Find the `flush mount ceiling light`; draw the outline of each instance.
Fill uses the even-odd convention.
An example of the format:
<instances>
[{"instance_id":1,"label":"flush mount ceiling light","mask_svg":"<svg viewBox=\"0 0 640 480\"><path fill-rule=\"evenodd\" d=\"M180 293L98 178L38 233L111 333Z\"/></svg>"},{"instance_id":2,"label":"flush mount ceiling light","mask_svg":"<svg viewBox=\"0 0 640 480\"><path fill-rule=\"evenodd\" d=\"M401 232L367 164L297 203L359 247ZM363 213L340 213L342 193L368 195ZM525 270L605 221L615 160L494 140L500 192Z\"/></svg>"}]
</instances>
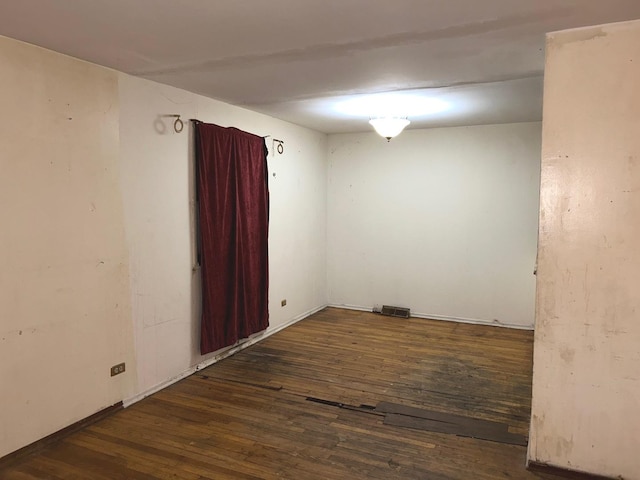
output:
<instances>
[{"instance_id":1,"label":"flush mount ceiling light","mask_svg":"<svg viewBox=\"0 0 640 480\"><path fill-rule=\"evenodd\" d=\"M398 117L377 117L379 118L370 119L369 123L373 126L377 133L389 141L403 131L405 127L409 125L410 121L406 118Z\"/></svg>"},{"instance_id":2,"label":"flush mount ceiling light","mask_svg":"<svg viewBox=\"0 0 640 480\"><path fill-rule=\"evenodd\" d=\"M391 92L351 96L335 103L333 109L343 115L350 117L369 117L369 122L379 134L389 140L403 131L410 123L408 117L418 121L432 118L439 113L452 109L450 104L438 98L434 98L431 90L430 91Z\"/></svg>"}]
</instances>

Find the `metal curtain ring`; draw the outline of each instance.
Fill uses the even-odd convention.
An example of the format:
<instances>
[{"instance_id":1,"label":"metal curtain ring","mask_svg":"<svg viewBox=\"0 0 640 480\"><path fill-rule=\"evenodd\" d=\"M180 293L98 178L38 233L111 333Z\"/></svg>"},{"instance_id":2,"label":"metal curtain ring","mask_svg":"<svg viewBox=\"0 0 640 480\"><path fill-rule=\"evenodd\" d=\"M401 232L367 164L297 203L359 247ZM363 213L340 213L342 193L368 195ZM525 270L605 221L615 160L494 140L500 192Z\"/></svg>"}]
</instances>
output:
<instances>
[{"instance_id":1,"label":"metal curtain ring","mask_svg":"<svg viewBox=\"0 0 640 480\"><path fill-rule=\"evenodd\" d=\"M277 151L279 154L283 154L284 148L283 150L283 145L282 143L278 143L277 150Z\"/></svg>"},{"instance_id":2,"label":"metal curtain ring","mask_svg":"<svg viewBox=\"0 0 640 480\"><path fill-rule=\"evenodd\" d=\"M174 130L177 134L178 133L182 132L184 127L184 123L182 121L179 116L178 116L174 122Z\"/></svg>"}]
</instances>

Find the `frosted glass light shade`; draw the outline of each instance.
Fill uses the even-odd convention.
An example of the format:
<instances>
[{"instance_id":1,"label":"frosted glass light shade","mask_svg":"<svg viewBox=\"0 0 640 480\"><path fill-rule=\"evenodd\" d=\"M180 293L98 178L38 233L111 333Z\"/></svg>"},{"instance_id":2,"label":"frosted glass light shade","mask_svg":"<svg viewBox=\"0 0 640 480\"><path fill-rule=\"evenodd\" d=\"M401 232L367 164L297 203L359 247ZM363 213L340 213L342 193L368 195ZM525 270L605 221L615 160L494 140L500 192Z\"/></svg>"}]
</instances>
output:
<instances>
[{"instance_id":1,"label":"frosted glass light shade","mask_svg":"<svg viewBox=\"0 0 640 480\"><path fill-rule=\"evenodd\" d=\"M409 125L410 121L406 118L394 117L385 117L383 118L379 118L371 119L369 122L374 128L378 134L390 141L390 139L396 136L403 131L405 127Z\"/></svg>"}]
</instances>

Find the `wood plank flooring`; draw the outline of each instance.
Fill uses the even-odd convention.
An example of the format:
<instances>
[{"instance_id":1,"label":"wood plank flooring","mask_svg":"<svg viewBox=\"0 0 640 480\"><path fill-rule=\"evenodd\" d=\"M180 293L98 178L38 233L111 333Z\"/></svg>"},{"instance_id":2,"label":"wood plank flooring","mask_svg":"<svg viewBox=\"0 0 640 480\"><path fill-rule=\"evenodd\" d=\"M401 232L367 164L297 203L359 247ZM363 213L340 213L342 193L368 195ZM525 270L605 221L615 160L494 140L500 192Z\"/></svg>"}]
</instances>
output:
<instances>
[{"instance_id":1,"label":"wood plank flooring","mask_svg":"<svg viewBox=\"0 0 640 480\"><path fill-rule=\"evenodd\" d=\"M525 471L525 447L383 424L385 415L370 408L386 402L509 424L508 432L526 435L529 423L532 359L532 332L418 319L396 319L363 312L327 309L124 410L117 413L0 472L2 480L66 479L125 480L178 479L190 480L261 479L321 480L336 479L387 479L465 480L558 478ZM309 401L308 397L328 402Z\"/></svg>"}]
</instances>

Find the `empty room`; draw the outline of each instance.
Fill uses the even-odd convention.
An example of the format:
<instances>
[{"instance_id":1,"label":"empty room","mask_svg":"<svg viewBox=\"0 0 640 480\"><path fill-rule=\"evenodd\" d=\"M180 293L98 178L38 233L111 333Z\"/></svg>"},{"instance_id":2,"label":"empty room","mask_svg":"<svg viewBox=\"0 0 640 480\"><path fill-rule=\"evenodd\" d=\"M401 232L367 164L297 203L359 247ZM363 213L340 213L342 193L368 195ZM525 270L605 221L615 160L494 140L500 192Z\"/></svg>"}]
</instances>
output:
<instances>
[{"instance_id":1,"label":"empty room","mask_svg":"<svg viewBox=\"0 0 640 480\"><path fill-rule=\"evenodd\" d=\"M396 479L457 480L587 478L640 480L640 137L640 3L636 0L472 0L184 1L25 0L0 4L0 480L137 479Z\"/></svg>"}]
</instances>

